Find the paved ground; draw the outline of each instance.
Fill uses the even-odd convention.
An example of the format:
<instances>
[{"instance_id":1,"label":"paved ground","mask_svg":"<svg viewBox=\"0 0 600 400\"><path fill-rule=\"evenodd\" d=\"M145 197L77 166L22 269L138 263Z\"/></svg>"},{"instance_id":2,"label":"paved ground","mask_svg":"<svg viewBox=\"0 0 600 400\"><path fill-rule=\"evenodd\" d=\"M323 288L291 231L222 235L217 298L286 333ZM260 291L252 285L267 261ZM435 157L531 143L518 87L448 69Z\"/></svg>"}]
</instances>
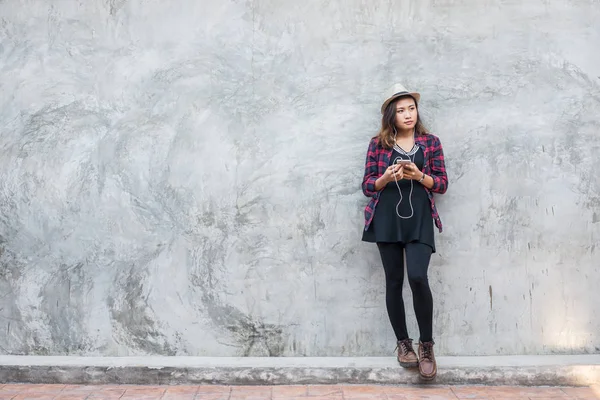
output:
<instances>
[{"instance_id":1,"label":"paved ground","mask_svg":"<svg viewBox=\"0 0 600 400\"><path fill-rule=\"evenodd\" d=\"M301 399L320 400L363 400L372 399L376 400L449 399L538 399L600 399L600 388L535 387L481 386L365 386L345 385L331 386L319 385L297 386L132 386L126 385L114 386L40 385L5 384L0 386L0 400L48 399L59 400L103 399L172 400L176 399L185 400L199 399L210 400L268 400L288 399L297 400Z\"/></svg>"}]
</instances>

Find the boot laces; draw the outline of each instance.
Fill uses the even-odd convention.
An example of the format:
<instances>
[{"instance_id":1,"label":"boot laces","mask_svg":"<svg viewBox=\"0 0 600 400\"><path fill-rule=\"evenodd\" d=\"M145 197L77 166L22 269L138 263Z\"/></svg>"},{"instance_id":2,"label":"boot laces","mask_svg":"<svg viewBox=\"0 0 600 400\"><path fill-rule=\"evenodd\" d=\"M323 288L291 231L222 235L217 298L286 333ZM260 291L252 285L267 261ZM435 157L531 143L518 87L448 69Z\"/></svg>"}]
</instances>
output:
<instances>
[{"instance_id":1,"label":"boot laces","mask_svg":"<svg viewBox=\"0 0 600 400\"><path fill-rule=\"evenodd\" d=\"M433 343L429 342L427 342L422 344L422 357L426 359L431 360L432 358Z\"/></svg>"},{"instance_id":2,"label":"boot laces","mask_svg":"<svg viewBox=\"0 0 600 400\"><path fill-rule=\"evenodd\" d=\"M404 339L406 340L398 341L398 346L397 344L396 349L398 349L405 355L409 353L411 349L412 345L412 340L410 339Z\"/></svg>"}]
</instances>

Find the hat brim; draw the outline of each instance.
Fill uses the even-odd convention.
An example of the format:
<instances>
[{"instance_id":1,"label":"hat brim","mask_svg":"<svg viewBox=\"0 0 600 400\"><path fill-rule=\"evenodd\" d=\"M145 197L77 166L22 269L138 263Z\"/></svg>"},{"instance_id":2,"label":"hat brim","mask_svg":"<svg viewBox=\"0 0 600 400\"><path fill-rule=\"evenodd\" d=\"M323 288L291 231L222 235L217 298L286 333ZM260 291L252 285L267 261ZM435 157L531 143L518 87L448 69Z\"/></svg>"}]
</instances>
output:
<instances>
[{"instance_id":1,"label":"hat brim","mask_svg":"<svg viewBox=\"0 0 600 400\"><path fill-rule=\"evenodd\" d=\"M416 92L410 92L402 91L404 92L400 92L396 93L388 98L382 105L381 110L381 114L383 115L387 107L391 102L400 97L409 96L413 97L417 103L420 101L420 94Z\"/></svg>"}]
</instances>

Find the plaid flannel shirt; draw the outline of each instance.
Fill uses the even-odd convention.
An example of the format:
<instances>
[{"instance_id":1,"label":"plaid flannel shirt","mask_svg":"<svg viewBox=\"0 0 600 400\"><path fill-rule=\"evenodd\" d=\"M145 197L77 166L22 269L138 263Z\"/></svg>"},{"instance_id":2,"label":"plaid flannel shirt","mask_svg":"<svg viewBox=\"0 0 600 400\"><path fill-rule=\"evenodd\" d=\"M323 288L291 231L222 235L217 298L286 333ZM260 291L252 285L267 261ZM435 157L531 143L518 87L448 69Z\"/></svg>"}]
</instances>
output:
<instances>
[{"instance_id":1,"label":"plaid flannel shirt","mask_svg":"<svg viewBox=\"0 0 600 400\"><path fill-rule=\"evenodd\" d=\"M415 136L415 143L423 149L424 157L423 173L432 177L434 183L431 189L425 188L431 204L431 210L433 219L437 228L442 232L442 223L436 208L433 193L445 193L448 187L448 180L445 167L443 151L441 143L438 137L432 134L425 134ZM370 201L365 208L364 212L365 218L365 230L367 230L373 219L375 208L378 202L380 192L375 190L375 182L379 177L383 175L386 169L390 164L392 149L386 149L379 145L379 139L375 136L371 141L368 148L366 159L364 176L362 184L362 190L365 196L370 197Z\"/></svg>"}]
</instances>

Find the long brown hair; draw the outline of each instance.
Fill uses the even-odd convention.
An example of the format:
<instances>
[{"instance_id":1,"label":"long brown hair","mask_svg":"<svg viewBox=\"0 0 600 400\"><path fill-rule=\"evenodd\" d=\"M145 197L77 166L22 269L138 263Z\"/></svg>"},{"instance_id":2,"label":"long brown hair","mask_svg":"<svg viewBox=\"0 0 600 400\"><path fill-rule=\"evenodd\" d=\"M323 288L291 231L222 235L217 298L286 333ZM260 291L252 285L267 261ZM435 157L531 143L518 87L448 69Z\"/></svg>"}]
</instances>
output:
<instances>
[{"instance_id":1,"label":"long brown hair","mask_svg":"<svg viewBox=\"0 0 600 400\"><path fill-rule=\"evenodd\" d=\"M423 135L429 133L422 122L420 114L418 111L418 103L411 95L407 95L398 97L388 104L384 111L382 118L381 128L378 134L379 142L381 146L387 149L391 149L395 143L395 134L396 104L400 99L406 98L410 98L414 100L417 111L417 121L415 125L415 135Z\"/></svg>"}]
</instances>

